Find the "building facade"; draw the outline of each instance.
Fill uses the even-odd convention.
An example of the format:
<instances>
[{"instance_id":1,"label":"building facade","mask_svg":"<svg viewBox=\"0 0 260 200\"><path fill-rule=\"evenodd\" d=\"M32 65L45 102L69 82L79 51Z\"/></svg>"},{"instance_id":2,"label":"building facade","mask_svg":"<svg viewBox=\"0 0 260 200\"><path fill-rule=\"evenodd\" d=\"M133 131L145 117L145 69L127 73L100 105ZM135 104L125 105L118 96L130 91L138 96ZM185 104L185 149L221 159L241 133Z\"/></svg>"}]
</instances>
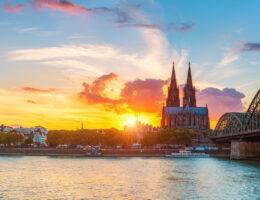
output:
<instances>
[{"instance_id":1,"label":"building facade","mask_svg":"<svg viewBox=\"0 0 260 200\"><path fill-rule=\"evenodd\" d=\"M170 85L168 88L168 95L166 101L166 106L163 106L162 112L161 127L164 128L189 128L200 131L209 130L209 117L208 110L207 106L203 107L197 107L196 102L196 91L193 85L191 72L190 63L189 64L187 80L185 85L183 89L183 106L180 105L179 89L177 83L176 75L175 73L174 62L173 65Z\"/></svg>"},{"instance_id":2,"label":"building facade","mask_svg":"<svg viewBox=\"0 0 260 200\"><path fill-rule=\"evenodd\" d=\"M6 133L15 132L18 134L19 134L23 135L25 139L30 138L32 138L34 142L34 143L42 145L46 145L46 141L48 132L47 129L41 126L37 126L30 128L17 127L15 128L3 125L0 125L0 133L2 132Z\"/></svg>"}]
</instances>

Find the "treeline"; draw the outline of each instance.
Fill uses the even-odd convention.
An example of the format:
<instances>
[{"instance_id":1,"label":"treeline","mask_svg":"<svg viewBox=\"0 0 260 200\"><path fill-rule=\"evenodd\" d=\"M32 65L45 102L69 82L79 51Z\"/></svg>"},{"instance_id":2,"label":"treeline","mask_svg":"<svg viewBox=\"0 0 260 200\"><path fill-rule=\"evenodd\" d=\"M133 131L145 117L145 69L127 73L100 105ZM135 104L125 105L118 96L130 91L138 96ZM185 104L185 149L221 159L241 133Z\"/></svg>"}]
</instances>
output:
<instances>
[{"instance_id":1,"label":"treeline","mask_svg":"<svg viewBox=\"0 0 260 200\"><path fill-rule=\"evenodd\" d=\"M121 144L123 148L128 147L133 144L136 140L134 134L128 133L112 128L113 129L108 129L100 131L94 130L79 130L75 131L61 130L57 130L49 131L47 138L47 144L51 147L55 147L58 145L62 145L64 144L72 146L81 145L98 145L114 147ZM156 144L178 144L187 145L191 144L194 134L192 130L188 129L163 129L157 132L151 132L145 133L141 141L142 146L153 146Z\"/></svg>"},{"instance_id":2,"label":"treeline","mask_svg":"<svg viewBox=\"0 0 260 200\"><path fill-rule=\"evenodd\" d=\"M86 130L88 129L72 131L64 130L57 130L49 131L47 138L47 144L51 147L56 147L57 145L64 144L72 146L81 145L98 145L114 147L120 145L122 145L123 148L131 146L136 140L135 135L130 133L126 133L113 128L100 131L96 130ZM141 140L142 146L153 146L157 144L163 144L190 145L195 134L192 130L188 129L163 129L157 132L149 132L144 134ZM24 146L28 146L34 143L32 137L25 137L22 135L15 132L11 132L7 133L0 132L0 144L6 146L19 145Z\"/></svg>"},{"instance_id":3,"label":"treeline","mask_svg":"<svg viewBox=\"0 0 260 200\"><path fill-rule=\"evenodd\" d=\"M5 132L0 132L0 144L5 146L9 146L13 145L22 144L24 141L24 137L22 136L24 135L18 134L15 132L3 133Z\"/></svg>"},{"instance_id":4,"label":"treeline","mask_svg":"<svg viewBox=\"0 0 260 200\"><path fill-rule=\"evenodd\" d=\"M71 146L82 145L94 145L115 146L120 145L124 146L128 146L132 144L134 142L134 138L133 135L124 133L123 132L113 128L112 129L108 129L100 131L96 130L88 130L86 129L73 131L63 130L57 130L49 131L48 135L47 136L47 144L52 147L55 147L60 144L66 144Z\"/></svg>"},{"instance_id":5,"label":"treeline","mask_svg":"<svg viewBox=\"0 0 260 200\"><path fill-rule=\"evenodd\" d=\"M192 139L195 135L195 133L190 129L163 129L158 132L154 132L148 133L145 134L141 141L141 144L144 146L152 146L156 144L163 144L182 145L190 145L192 141Z\"/></svg>"}]
</instances>

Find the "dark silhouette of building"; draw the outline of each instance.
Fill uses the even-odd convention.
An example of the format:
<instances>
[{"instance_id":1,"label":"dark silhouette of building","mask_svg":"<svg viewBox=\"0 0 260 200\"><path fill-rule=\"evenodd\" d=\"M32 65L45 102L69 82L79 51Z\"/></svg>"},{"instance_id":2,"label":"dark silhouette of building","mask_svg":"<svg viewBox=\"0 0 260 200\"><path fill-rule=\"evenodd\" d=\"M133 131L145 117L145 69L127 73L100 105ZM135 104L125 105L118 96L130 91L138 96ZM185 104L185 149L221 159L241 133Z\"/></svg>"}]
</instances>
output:
<instances>
[{"instance_id":1,"label":"dark silhouette of building","mask_svg":"<svg viewBox=\"0 0 260 200\"><path fill-rule=\"evenodd\" d=\"M188 72L187 81L184 87L184 92L183 103L183 107L189 106L192 107L196 107L196 102L195 91L195 87L193 87L191 71L190 64L190 63L189 61L189 65Z\"/></svg>"},{"instance_id":2,"label":"dark silhouette of building","mask_svg":"<svg viewBox=\"0 0 260 200\"><path fill-rule=\"evenodd\" d=\"M196 107L196 91L193 85L191 72L190 63L189 64L187 80L183 90L184 95L183 98L183 107L180 106L179 89L177 85L177 81L174 66L174 62L173 64L172 75L170 85L168 88L168 95L166 101L166 106L163 106L162 112L161 127L164 128L189 128L201 131L209 129L209 118L207 105L206 107Z\"/></svg>"},{"instance_id":3,"label":"dark silhouette of building","mask_svg":"<svg viewBox=\"0 0 260 200\"><path fill-rule=\"evenodd\" d=\"M180 105L179 92L179 88L177 86L177 82L175 73L174 62L173 65L171 79L170 86L168 88L168 96L166 102L166 106L170 106L179 107Z\"/></svg>"}]
</instances>

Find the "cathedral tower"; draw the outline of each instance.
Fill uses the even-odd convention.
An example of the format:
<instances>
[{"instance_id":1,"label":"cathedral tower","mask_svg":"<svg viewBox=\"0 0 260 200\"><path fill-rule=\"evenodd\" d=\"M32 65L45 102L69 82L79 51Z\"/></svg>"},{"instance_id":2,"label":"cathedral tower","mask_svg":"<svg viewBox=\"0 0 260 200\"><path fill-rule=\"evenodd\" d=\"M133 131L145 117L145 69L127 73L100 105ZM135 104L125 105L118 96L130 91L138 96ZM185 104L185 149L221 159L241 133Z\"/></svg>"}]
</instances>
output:
<instances>
[{"instance_id":1,"label":"cathedral tower","mask_svg":"<svg viewBox=\"0 0 260 200\"><path fill-rule=\"evenodd\" d=\"M180 105L179 92L179 88L177 86L177 82L175 73L174 62L173 63L172 72L170 86L168 88L168 94L166 102L166 106L179 107Z\"/></svg>"},{"instance_id":2,"label":"cathedral tower","mask_svg":"<svg viewBox=\"0 0 260 200\"><path fill-rule=\"evenodd\" d=\"M188 72L187 81L184 87L184 92L183 103L183 107L189 106L192 107L196 107L196 102L195 91L195 87L193 87L191 71L190 65L190 61L189 63L189 67Z\"/></svg>"}]
</instances>

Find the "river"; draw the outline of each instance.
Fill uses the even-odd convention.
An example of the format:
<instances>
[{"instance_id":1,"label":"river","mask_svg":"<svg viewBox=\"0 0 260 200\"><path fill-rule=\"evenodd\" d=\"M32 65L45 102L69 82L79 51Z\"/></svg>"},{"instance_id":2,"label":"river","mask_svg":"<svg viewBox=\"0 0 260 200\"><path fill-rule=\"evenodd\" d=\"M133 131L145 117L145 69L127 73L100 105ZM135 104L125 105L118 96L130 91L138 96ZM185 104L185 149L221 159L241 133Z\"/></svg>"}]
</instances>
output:
<instances>
[{"instance_id":1,"label":"river","mask_svg":"<svg viewBox=\"0 0 260 200\"><path fill-rule=\"evenodd\" d=\"M177 199L237 199L260 199L260 163L250 161L235 161L213 158L181 159L153 158L83 158L22 156L20 157L15 157L2 156L0 159L0 199L108 199L170 199L168 200Z\"/></svg>"}]
</instances>

